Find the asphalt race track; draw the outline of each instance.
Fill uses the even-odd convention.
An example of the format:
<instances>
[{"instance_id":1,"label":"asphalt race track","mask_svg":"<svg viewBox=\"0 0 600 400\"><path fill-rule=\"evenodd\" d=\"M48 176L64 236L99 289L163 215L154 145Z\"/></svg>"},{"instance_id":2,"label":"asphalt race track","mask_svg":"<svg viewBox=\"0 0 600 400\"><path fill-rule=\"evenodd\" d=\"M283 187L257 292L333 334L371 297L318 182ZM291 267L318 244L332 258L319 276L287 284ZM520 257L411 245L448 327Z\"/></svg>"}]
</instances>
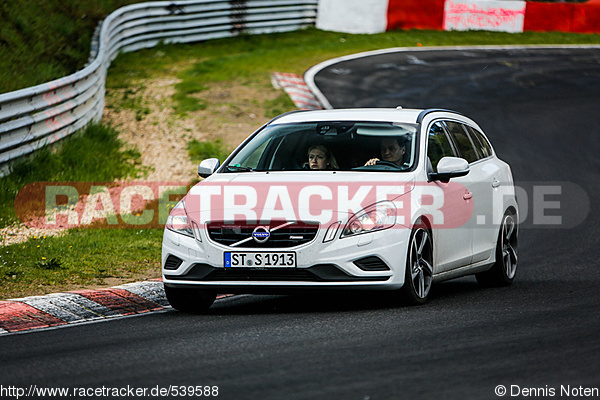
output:
<instances>
[{"instance_id":1,"label":"asphalt race track","mask_svg":"<svg viewBox=\"0 0 600 400\"><path fill-rule=\"evenodd\" d=\"M383 107L448 108L463 112L477 121L490 138L499 156L511 164L528 215L521 227L519 267L515 283L509 288L480 289L472 276L433 286L430 302L417 308L392 305L387 297L379 295L326 296L314 297L238 296L219 300L206 316L192 316L170 310L142 316L0 337L0 383L5 387L100 387L166 388L172 385L218 386L218 399L495 399L499 384L507 388L506 398L531 388L540 397L560 396L562 387L572 390L600 388L600 245L600 191L597 186L600 179L600 49L499 49L493 50L417 51L399 52L339 62L316 74L315 83L335 107Z\"/></svg>"}]
</instances>

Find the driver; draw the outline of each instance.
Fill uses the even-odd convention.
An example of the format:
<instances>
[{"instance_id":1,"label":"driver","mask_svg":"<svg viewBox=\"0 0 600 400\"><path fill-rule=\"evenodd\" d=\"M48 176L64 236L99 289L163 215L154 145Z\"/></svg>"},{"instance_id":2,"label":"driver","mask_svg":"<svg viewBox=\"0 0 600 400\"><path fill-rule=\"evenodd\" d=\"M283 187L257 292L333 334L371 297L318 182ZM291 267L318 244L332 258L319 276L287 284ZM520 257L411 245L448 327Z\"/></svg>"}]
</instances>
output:
<instances>
[{"instance_id":1,"label":"driver","mask_svg":"<svg viewBox=\"0 0 600 400\"><path fill-rule=\"evenodd\" d=\"M381 153L381 160L386 161L391 162L399 166L402 166L405 153L406 150L404 141L403 141L398 137L387 137L382 139L380 147ZM372 158L365 163L365 166L375 165L377 161L381 161L377 158Z\"/></svg>"}]
</instances>

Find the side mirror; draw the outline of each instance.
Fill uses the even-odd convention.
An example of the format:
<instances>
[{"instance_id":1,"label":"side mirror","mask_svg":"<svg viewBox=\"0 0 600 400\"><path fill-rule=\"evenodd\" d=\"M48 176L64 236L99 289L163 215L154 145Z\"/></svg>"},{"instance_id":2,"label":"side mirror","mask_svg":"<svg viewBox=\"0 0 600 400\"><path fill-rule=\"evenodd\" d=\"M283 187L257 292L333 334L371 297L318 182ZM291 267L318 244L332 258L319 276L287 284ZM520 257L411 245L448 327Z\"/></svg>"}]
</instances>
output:
<instances>
[{"instance_id":1,"label":"side mirror","mask_svg":"<svg viewBox=\"0 0 600 400\"><path fill-rule=\"evenodd\" d=\"M220 165L220 161L216 158L209 158L211 159L206 159L200 162L199 166L198 167L198 175L201 177L205 178L211 175L218 169Z\"/></svg>"},{"instance_id":2,"label":"side mirror","mask_svg":"<svg viewBox=\"0 0 600 400\"><path fill-rule=\"evenodd\" d=\"M439 162L437 166L437 173L429 173L429 181L437 181L448 182L452 178L464 176L468 174L470 170L468 162L465 159L456 157L443 157Z\"/></svg>"}]
</instances>

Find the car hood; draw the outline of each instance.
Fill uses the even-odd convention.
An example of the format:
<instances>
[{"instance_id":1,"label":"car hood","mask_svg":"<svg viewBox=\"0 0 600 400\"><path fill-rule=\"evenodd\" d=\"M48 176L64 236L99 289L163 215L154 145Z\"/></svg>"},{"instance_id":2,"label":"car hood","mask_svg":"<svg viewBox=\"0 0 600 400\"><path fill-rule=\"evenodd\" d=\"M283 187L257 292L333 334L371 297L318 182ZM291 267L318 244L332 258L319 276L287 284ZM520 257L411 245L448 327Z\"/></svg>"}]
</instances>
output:
<instances>
[{"instance_id":1,"label":"car hood","mask_svg":"<svg viewBox=\"0 0 600 400\"><path fill-rule=\"evenodd\" d=\"M331 221L345 221L352 215L376 203L383 201L396 201L415 187L415 177L413 173L367 172L301 171L297 172L283 171L281 172L256 172L216 174L195 185L186 196L186 212L191 220L201 224L213 221L264 223L274 220L317 222L325 224Z\"/></svg>"}]
</instances>

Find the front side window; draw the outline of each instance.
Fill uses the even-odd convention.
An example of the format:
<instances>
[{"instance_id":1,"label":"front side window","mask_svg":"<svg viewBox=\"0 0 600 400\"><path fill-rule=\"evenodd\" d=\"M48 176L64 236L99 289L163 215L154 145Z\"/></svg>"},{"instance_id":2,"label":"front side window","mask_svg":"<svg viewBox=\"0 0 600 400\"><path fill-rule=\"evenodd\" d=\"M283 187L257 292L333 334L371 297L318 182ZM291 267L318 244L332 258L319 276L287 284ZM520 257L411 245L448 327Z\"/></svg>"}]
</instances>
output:
<instances>
[{"instance_id":1,"label":"front side window","mask_svg":"<svg viewBox=\"0 0 600 400\"><path fill-rule=\"evenodd\" d=\"M325 122L310 122L287 124L274 124L266 127L241 148L223 168L224 172L305 170L376 171L392 171L399 172L411 170L416 165L417 125L382 122L351 122L327 121ZM380 161L369 163L373 158Z\"/></svg>"},{"instance_id":2,"label":"front side window","mask_svg":"<svg viewBox=\"0 0 600 400\"><path fill-rule=\"evenodd\" d=\"M431 165L432 172L437 172L437 165L442 158L448 156L456 156L454 151L441 122L436 122L430 126L428 134L428 146L427 153L428 159Z\"/></svg>"}]
</instances>

